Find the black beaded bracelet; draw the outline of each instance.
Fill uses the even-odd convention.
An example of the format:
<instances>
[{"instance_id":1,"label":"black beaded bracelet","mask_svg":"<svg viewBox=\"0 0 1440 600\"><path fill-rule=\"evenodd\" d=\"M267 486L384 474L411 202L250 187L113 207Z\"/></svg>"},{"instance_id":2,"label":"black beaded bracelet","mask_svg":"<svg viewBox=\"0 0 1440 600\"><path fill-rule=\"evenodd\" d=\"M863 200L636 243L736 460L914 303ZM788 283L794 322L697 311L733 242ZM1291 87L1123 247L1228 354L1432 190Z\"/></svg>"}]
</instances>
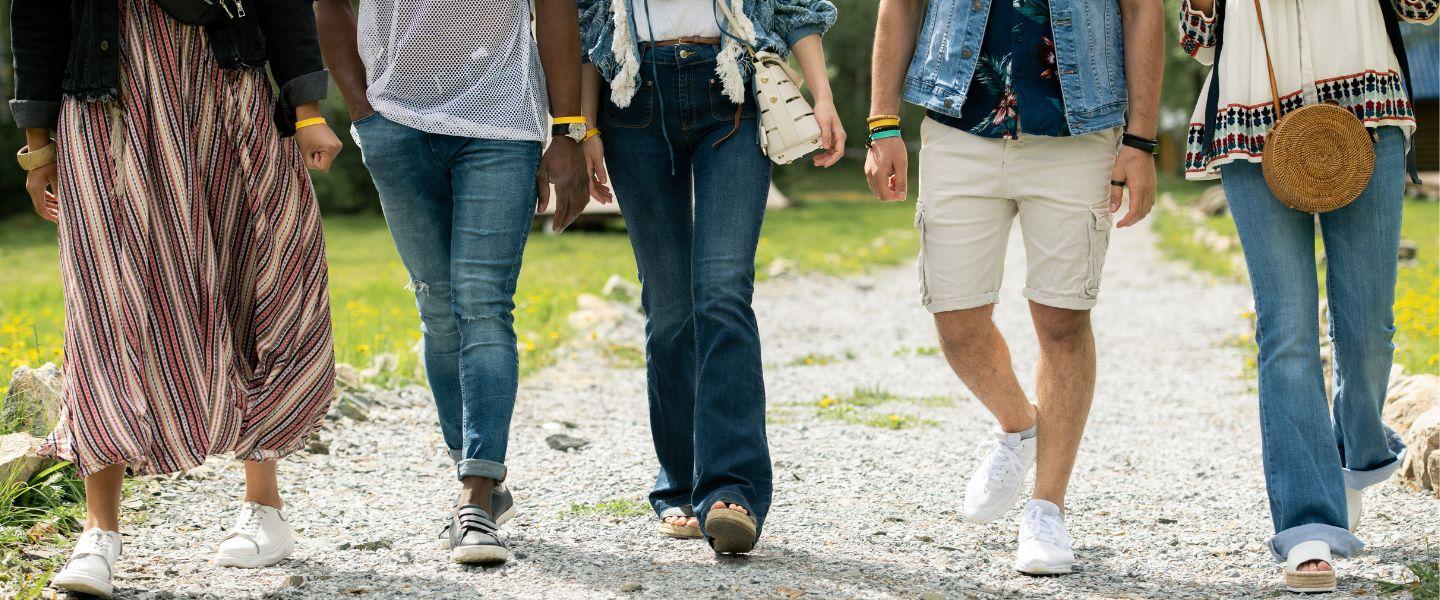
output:
<instances>
[{"instance_id":1,"label":"black beaded bracelet","mask_svg":"<svg viewBox=\"0 0 1440 600\"><path fill-rule=\"evenodd\" d=\"M902 129L899 125L888 125L876 127L869 129L868 133L872 135L879 132L888 131L897 131Z\"/></svg>"}]
</instances>

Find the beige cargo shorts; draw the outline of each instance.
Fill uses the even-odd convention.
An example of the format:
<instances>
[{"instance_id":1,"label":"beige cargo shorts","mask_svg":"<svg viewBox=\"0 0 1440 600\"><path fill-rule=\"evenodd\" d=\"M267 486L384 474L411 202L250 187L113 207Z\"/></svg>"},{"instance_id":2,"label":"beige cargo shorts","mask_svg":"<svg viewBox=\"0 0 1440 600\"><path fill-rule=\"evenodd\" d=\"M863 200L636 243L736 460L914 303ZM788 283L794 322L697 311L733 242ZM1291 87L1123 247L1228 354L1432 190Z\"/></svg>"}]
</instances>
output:
<instances>
[{"instance_id":1,"label":"beige cargo shorts","mask_svg":"<svg viewBox=\"0 0 1440 600\"><path fill-rule=\"evenodd\" d=\"M920 232L921 248L918 264L923 305L932 313L969 309L998 302L1012 221L1018 216L1025 247L1027 271L1023 296L1037 303L1062 309L1087 310L1095 307L1113 221L1108 205L1109 179L1118 152L1120 128L1067 137L1023 136L1015 141L974 135L926 118L922 126L916 225Z\"/></svg>"}]
</instances>

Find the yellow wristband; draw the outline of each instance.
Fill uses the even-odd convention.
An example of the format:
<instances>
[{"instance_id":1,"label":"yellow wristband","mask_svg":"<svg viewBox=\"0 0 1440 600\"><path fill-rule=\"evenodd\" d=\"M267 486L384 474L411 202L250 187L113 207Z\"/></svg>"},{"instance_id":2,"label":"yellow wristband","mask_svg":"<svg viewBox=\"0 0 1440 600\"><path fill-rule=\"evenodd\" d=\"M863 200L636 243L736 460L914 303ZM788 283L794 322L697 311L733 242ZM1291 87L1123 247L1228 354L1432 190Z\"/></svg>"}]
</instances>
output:
<instances>
[{"instance_id":1,"label":"yellow wristband","mask_svg":"<svg viewBox=\"0 0 1440 600\"><path fill-rule=\"evenodd\" d=\"M596 137L600 135L600 130L597 128L589 128L586 132L581 141L583 142L588 140L593 137Z\"/></svg>"},{"instance_id":2,"label":"yellow wristband","mask_svg":"<svg viewBox=\"0 0 1440 600\"><path fill-rule=\"evenodd\" d=\"M900 120L893 118L887 118L885 119L873 120L868 123L869 128L873 129L878 127L893 126L900 126Z\"/></svg>"},{"instance_id":3,"label":"yellow wristband","mask_svg":"<svg viewBox=\"0 0 1440 600\"><path fill-rule=\"evenodd\" d=\"M555 117L553 120L553 124L564 124L579 123L583 124L587 121L584 116L565 116L563 117Z\"/></svg>"},{"instance_id":4,"label":"yellow wristband","mask_svg":"<svg viewBox=\"0 0 1440 600\"><path fill-rule=\"evenodd\" d=\"M900 118L899 115L876 115L870 116L867 120L867 122L872 123L882 120L888 120L892 119L898 122Z\"/></svg>"},{"instance_id":5,"label":"yellow wristband","mask_svg":"<svg viewBox=\"0 0 1440 600\"><path fill-rule=\"evenodd\" d=\"M325 124L328 121L323 117L314 117L297 121L295 125L296 130L312 126Z\"/></svg>"}]
</instances>

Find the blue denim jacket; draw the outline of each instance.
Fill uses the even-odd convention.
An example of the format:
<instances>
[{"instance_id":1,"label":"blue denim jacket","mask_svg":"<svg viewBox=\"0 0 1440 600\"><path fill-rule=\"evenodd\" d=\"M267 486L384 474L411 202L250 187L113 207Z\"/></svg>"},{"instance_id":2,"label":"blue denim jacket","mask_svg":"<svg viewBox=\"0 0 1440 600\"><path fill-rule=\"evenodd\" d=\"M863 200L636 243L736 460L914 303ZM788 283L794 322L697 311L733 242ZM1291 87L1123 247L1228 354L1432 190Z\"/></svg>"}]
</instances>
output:
<instances>
[{"instance_id":1,"label":"blue denim jacket","mask_svg":"<svg viewBox=\"0 0 1440 600\"><path fill-rule=\"evenodd\" d=\"M1072 134L1077 135L1124 125L1127 102L1121 22L1117 0L1051 0L1051 20L1066 118ZM906 79L905 100L942 114L959 117L977 64L992 0L932 0L928 5L926 17Z\"/></svg>"},{"instance_id":2,"label":"blue denim jacket","mask_svg":"<svg viewBox=\"0 0 1440 600\"><path fill-rule=\"evenodd\" d=\"M796 42L809 35L822 34L834 25L837 15L836 7L827 0L744 0L744 14L754 23L758 49L788 56L790 47ZM612 2L629 2L633 10L644 10L644 0L579 0L581 40L582 52L586 61L594 64L606 81L613 81L621 67L611 48L615 29Z\"/></svg>"}]
</instances>

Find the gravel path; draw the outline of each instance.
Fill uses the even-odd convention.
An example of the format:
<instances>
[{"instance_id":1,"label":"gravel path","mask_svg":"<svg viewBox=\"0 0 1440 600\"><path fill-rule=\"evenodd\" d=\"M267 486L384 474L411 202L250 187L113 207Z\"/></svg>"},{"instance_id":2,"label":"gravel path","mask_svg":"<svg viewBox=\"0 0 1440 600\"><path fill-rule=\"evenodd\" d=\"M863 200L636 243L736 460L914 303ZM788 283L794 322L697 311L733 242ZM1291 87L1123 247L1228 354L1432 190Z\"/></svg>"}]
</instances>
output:
<instances>
[{"instance_id":1,"label":"gravel path","mask_svg":"<svg viewBox=\"0 0 1440 600\"><path fill-rule=\"evenodd\" d=\"M1263 491L1254 396L1241 376L1241 355L1228 340L1245 330L1246 288L1205 280L1161 259L1147 229L1119 232L1112 247L1101 304L1095 312L1101 369L1096 402L1070 494L1069 521L1080 561L1078 575L1054 578L1027 577L1010 570L1019 509L987 527L965 523L958 514L965 480L990 421L982 406L965 392L938 355L929 318L917 304L914 268L900 267L853 279L785 278L760 285L757 304L764 336L776 481L775 504L761 544L751 557L718 560L703 543L661 539L641 501L653 478L642 369L609 369L597 353L583 348L523 384L508 458L520 513L507 527L516 554L507 565L488 569L454 566L432 543L455 489L428 402L418 389L397 396L368 422L348 424L332 439L329 455L299 454L280 468L302 542L291 560L252 573L217 569L205 560L232 519L241 479L237 466L218 459L187 476L150 482L141 521L130 526L118 584L125 597L445 598L762 597L868 598L1029 597L1267 597L1279 593L1279 572L1262 544L1271 530ZM1391 483L1372 489L1363 532L1370 549L1343 565L1342 594L1373 595L1376 587L1360 578L1404 579L1402 563L1435 551L1440 523L1440 501ZM1037 348L1017 283L1012 283L997 314L1024 382L1032 380ZM818 407L826 394L840 398L857 388L888 392L897 399L832 419L844 406ZM575 425L564 432L591 442L583 449L563 454L546 446L560 420ZM1009 280L1019 282L1023 253L1012 243ZM832 356L828 364L805 366L805 356ZM895 421L909 429L878 428Z\"/></svg>"}]
</instances>

